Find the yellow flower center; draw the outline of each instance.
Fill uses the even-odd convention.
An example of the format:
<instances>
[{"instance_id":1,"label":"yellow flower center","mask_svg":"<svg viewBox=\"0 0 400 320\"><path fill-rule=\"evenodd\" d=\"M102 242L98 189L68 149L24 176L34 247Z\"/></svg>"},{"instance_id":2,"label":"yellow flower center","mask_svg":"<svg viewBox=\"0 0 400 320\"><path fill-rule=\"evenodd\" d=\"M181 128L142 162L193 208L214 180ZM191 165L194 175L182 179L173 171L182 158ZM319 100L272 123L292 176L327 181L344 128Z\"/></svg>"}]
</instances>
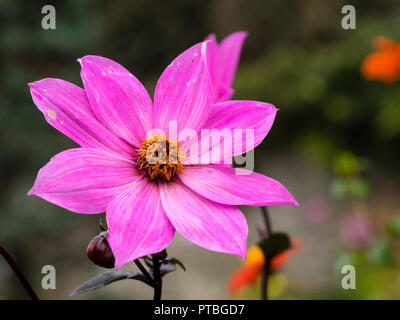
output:
<instances>
[{"instance_id":1,"label":"yellow flower center","mask_svg":"<svg viewBox=\"0 0 400 320\"><path fill-rule=\"evenodd\" d=\"M144 140L140 145L140 148L137 149L137 163L139 170L143 170L152 179L159 179L165 181L169 181L174 177L176 173L181 172L183 166L180 160L181 156L179 143L175 140L171 141L166 136L157 136L157 135L152 138Z\"/></svg>"}]
</instances>

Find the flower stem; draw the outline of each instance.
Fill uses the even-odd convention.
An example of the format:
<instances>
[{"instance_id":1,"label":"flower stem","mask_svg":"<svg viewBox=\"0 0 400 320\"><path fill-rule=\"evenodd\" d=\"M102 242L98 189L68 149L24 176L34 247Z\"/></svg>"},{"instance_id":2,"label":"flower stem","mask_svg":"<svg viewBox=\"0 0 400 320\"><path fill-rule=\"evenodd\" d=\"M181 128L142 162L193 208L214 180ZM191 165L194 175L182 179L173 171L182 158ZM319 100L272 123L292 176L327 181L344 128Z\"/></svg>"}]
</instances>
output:
<instances>
[{"instance_id":1,"label":"flower stem","mask_svg":"<svg viewBox=\"0 0 400 320\"><path fill-rule=\"evenodd\" d=\"M0 253L7 262L14 272L17 277L32 300L39 300L38 296L37 296L32 287L21 271L17 264L11 256L7 251L6 249L1 246L0 247Z\"/></svg>"},{"instance_id":2,"label":"flower stem","mask_svg":"<svg viewBox=\"0 0 400 320\"><path fill-rule=\"evenodd\" d=\"M269 212L267 207L265 206L261 207L261 208L264 220L266 231L266 238L267 238L271 235L272 231L272 228L269 216Z\"/></svg>"},{"instance_id":3,"label":"flower stem","mask_svg":"<svg viewBox=\"0 0 400 320\"><path fill-rule=\"evenodd\" d=\"M154 286L154 300L161 300L162 286L162 281L160 271L160 264L159 255L158 253L152 255L153 265Z\"/></svg>"},{"instance_id":4,"label":"flower stem","mask_svg":"<svg viewBox=\"0 0 400 320\"><path fill-rule=\"evenodd\" d=\"M262 300L268 300L268 280L270 273L270 260L266 255L263 270L261 284L261 296ZM268 239L272 233L272 227L271 222L269 216L268 208L264 206L261 208L265 226L265 229L264 240Z\"/></svg>"},{"instance_id":5,"label":"flower stem","mask_svg":"<svg viewBox=\"0 0 400 320\"><path fill-rule=\"evenodd\" d=\"M139 259L134 260L134 262L139 269L143 274L149 281L152 285L154 288L154 282L155 282L153 278L152 277L141 263Z\"/></svg>"}]
</instances>

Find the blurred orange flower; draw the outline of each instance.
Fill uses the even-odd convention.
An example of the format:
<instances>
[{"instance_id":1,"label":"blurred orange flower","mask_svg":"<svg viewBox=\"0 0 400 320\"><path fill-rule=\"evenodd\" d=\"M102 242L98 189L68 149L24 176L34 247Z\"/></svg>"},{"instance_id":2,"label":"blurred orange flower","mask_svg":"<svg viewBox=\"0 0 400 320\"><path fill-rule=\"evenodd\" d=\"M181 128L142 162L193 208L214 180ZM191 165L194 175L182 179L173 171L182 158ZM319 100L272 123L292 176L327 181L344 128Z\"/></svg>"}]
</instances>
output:
<instances>
[{"instance_id":1,"label":"blurred orange flower","mask_svg":"<svg viewBox=\"0 0 400 320\"><path fill-rule=\"evenodd\" d=\"M382 81L387 84L391 84L397 81L400 77L400 44L390 39L383 37L378 37L373 39L373 47L377 50L367 56L362 63L361 68L361 73L366 80L377 80Z\"/></svg>"},{"instance_id":2,"label":"blurred orange flower","mask_svg":"<svg viewBox=\"0 0 400 320\"><path fill-rule=\"evenodd\" d=\"M236 294L243 288L248 285L256 283L262 273L262 269L264 265L264 254L259 246L254 246L249 249L247 254L247 258L246 263L231 276L229 283L229 290L232 294ZM271 261L271 270L275 271L285 265L291 255L296 252L300 249L301 245L300 241L296 239L291 239L291 248L274 257Z\"/></svg>"}]
</instances>

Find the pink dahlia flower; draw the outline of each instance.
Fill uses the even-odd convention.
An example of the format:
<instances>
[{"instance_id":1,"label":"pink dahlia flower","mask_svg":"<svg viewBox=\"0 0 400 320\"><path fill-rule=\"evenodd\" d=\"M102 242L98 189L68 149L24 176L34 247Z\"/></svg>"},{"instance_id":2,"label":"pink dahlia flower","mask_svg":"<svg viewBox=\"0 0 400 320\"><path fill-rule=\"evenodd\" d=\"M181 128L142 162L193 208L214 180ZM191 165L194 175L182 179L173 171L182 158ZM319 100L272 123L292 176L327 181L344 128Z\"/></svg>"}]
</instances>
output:
<instances>
[{"instance_id":1,"label":"pink dahlia flower","mask_svg":"<svg viewBox=\"0 0 400 320\"><path fill-rule=\"evenodd\" d=\"M153 102L142 84L130 73L114 61L98 56L86 56L79 59L84 89L62 80L48 78L30 84L33 100L50 124L79 144L79 148L67 150L56 155L39 172L33 187L28 194L38 196L52 203L77 213L92 214L106 212L109 229L109 242L115 257L117 268L137 258L161 251L169 245L173 238L176 230L196 244L210 250L238 255L244 259L246 255L247 224L245 218L236 205L298 205L291 194L277 181L253 172L241 172L224 165L194 164L180 159L181 150L192 141L177 141L168 136L170 122L176 123L179 130L188 129L198 133L203 128L233 131L239 128L251 128L254 132L254 147L262 141L272 125L277 109L269 104L252 101L229 101L213 105L214 92L206 61L209 41L196 45L185 51L168 66L159 79L155 91ZM147 154L166 154L166 162L160 164ZM249 151L240 139L241 148L232 148L239 153ZM164 135L150 134L152 127L165 131Z\"/></svg>"},{"instance_id":2,"label":"pink dahlia flower","mask_svg":"<svg viewBox=\"0 0 400 320\"><path fill-rule=\"evenodd\" d=\"M222 102L231 99L235 91L231 88L239 61L242 47L244 41L247 36L247 32L243 31L239 31L231 34L222 40L220 44L217 43L215 34L211 34L205 39L210 41L210 46L208 58L208 64L212 81L214 88L214 102Z\"/></svg>"}]
</instances>

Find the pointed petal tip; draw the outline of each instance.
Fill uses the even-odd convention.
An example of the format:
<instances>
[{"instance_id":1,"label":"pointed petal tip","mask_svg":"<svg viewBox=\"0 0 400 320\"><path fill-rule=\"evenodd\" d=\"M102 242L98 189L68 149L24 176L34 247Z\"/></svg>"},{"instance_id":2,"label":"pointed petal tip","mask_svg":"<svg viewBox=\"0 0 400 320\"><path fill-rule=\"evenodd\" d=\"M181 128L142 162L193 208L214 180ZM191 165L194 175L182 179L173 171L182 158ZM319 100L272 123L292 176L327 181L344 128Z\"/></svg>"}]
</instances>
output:
<instances>
[{"instance_id":1,"label":"pointed petal tip","mask_svg":"<svg viewBox=\"0 0 400 320\"><path fill-rule=\"evenodd\" d=\"M114 246L114 242L112 237L109 236L107 239L113 253L115 259L115 263L114 267L117 271L119 269L129 262L130 261L124 261L121 257L118 252L118 247Z\"/></svg>"},{"instance_id":2,"label":"pointed petal tip","mask_svg":"<svg viewBox=\"0 0 400 320\"><path fill-rule=\"evenodd\" d=\"M299 207L300 206L299 204L293 195L287 190L286 190L290 198L289 201L291 202L287 204L293 206L295 207Z\"/></svg>"},{"instance_id":3,"label":"pointed petal tip","mask_svg":"<svg viewBox=\"0 0 400 320\"><path fill-rule=\"evenodd\" d=\"M266 102L262 102L262 104L266 107L272 108L273 110L277 111L279 110L274 104Z\"/></svg>"},{"instance_id":4,"label":"pointed petal tip","mask_svg":"<svg viewBox=\"0 0 400 320\"><path fill-rule=\"evenodd\" d=\"M282 204L284 205L288 205L291 206L298 207L300 206L296 199L293 196L289 191L287 191L289 198L290 199L287 199L286 203Z\"/></svg>"},{"instance_id":5,"label":"pointed petal tip","mask_svg":"<svg viewBox=\"0 0 400 320\"><path fill-rule=\"evenodd\" d=\"M86 55L82 57L77 59L77 61L80 65L82 68L85 63L90 63L90 58L94 56L92 55Z\"/></svg>"},{"instance_id":6,"label":"pointed petal tip","mask_svg":"<svg viewBox=\"0 0 400 320\"><path fill-rule=\"evenodd\" d=\"M108 239L107 239L110 245L110 246L115 258L115 263L114 267L116 270L120 269L127 264L131 262L141 257L132 256L128 260L127 257L122 254L120 249L121 249L117 244L116 246L114 239L109 236Z\"/></svg>"},{"instance_id":7,"label":"pointed petal tip","mask_svg":"<svg viewBox=\"0 0 400 320\"><path fill-rule=\"evenodd\" d=\"M221 42L221 45L224 41L226 44L226 41L229 42L231 41L239 43L243 43L247 37L248 36L248 32L246 31L238 31L234 32L225 37Z\"/></svg>"},{"instance_id":8,"label":"pointed petal tip","mask_svg":"<svg viewBox=\"0 0 400 320\"><path fill-rule=\"evenodd\" d=\"M78 62L84 61L90 59L92 57L98 57L94 55L86 55L84 56L83 56L77 59Z\"/></svg>"},{"instance_id":9,"label":"pointed petal tip","mask_svg":"<svg viewBox=\"0 0 400 320\"><path fill-rule=\"evenodd\" d=\"M289 196L291 197L288 199L286 204L284 205L289 205L291 206L298 207L300 206L296 199L295 199L291 193L288 192L290 191L287 191Z\"/></svg>"},{"instance_id":10,"label":"pointed petal tip","mask_svg":"<svg viewBox=\"0 0 400 320\"><path fill-rule=\"evenodd\" d=\"M205 41L212 41L216 42L216 34L214 33L210 33L205 39Z\"/></svg>"},{"instance_id":11,"label":"pointed petal tip","mask_svg":"<svg viewBox=\"0 0 400 320\"><path fill-rule=\"evenodd\" d=\"M118 248L115 248L115 250L112 249L115 259L115 263L114 267L116 270L120 269L124 266L138 259L144 257L142 256L137 256L135 255L131 257L128 259L120 254L119 255ZM111 248L113 247L110 242ZM153 253L149 253L150 256ZM155 251L154 253L156 253Z\"/></svg>"},{"instance_id":12,"label":"pointed petal tip","mask_svg":"<svg viewBox=\"0 0 400 320\"><path fill-rule=\"evenodd\" d=\"M86 55L82 57L77 59L77 62L81 64L82 66L82 63L87 61L87 59L88 61L90 57L93 57L93 55Z\"/></svg>"},{"instance_id":13,"label":"pointed petal tip","mask_svg":"<svg viewBox=\"0 0 400 320\"><path fill-rule=\"evenodd\" d=\"M49 78L44 78L46 79L43 79L31 82L27 84L30 88L31 90L34 89L40 89L40 85L42 82L43 81Z\"/></svg>"},{"instance_id":14,"label":"pointed petal tip","mask_svg":"<svg viewBox=\"0 0 400 320\"><path fill-rule=\"evenodd\" d=\"M247 254L247 237L246 235L246 240L242 241L245 242L241 244L239 248L239 246L234 246L236 247L231 249L233 250L227 251L221 251L221 252L233 255L238 257L244 261L245 262L246 262Z\"/></svg>"},{"instance_id":15,"label":"pointed petal tip","mask_svg":"<svg viewBox=\"0 0 400 320\"><path fill-rule=\"evenodd\" d=\"M77 62L81 64L81 66L84 64L96 64L102 62L107 62L116 63L116 62L106 57L95 55L86 55L82 57L77 59Z\"/></svg>"},{"instance_id":16,"label":"pointed petal tip","mask_svg":"<svg viewBox=\"0 0 400 320\"><path fill-rule=\"evenodd\" d=\"M87 57L90 57L88 56L84 56L82 57L77 59L77 61L80 65L83 70L83 68L85 63L89 62L88 61Z\"/></svg>"},{"instance_id":17,"label":"pointed petal tip","mask_svg":"<svg viewBox=\"0 0 400 320\"><path fill-rule=\"evenodd\" d=\"M117 246L114 251L114 248L113 250L114 245L109 241L109 243L112 249L115 259L115 263L114 267L116 270L120 269L124 266L140 258L145 257L143 255L137 256L135 255L127 259L120 254L119 255L118 248ZM157 252L150 252L146 255L150 255L158 252L160 251L155 251ZM109 237L108 240L110 240L111 239Z\"/></svg>"},{"instance_id":18,"label":"pointed petal tip","mask_svg":"<svg viewBox=\"0 0 400 320\"><path fill-rule=\"evenodd\" d=\"M39 80L27 83L27 84L31 89L35 89L46 92L48 86L52 84L54 84L54 82L59 82L64 81L56 78L48 77Z\"/></svg>"},{"instance_id":19,"label":"pointed petal tip","mask_svg":"<svg viewBox=\"0 0 400 320\"><path fill-rule=\"evenodd\" d=\"M247 246L245 247L243 252L237 255L245 262L246 262L247 254Z\"/></svg>"},{"instance_id":20,"label":"pointed petal tip","mask_svg":"<svg viewBox=\"0 0 400 320\"><path fill-rule=\"evenodd\" d=\"M235 32L231 35L236 35L240 36L244 38L248 37L249 33L248 31L240 30Z\"/></svg>"}]
</instances>

